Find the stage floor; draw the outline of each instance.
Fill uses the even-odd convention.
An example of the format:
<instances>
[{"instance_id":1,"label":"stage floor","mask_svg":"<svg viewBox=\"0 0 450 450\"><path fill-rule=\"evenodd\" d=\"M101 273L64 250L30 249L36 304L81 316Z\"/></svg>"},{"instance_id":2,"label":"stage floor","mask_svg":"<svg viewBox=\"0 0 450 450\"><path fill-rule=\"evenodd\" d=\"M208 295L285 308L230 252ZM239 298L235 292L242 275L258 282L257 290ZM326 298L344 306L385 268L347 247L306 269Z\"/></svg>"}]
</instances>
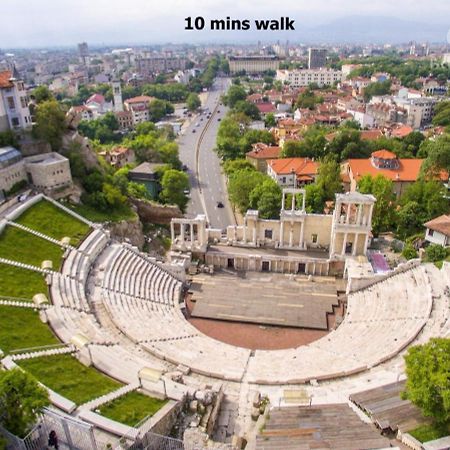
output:
<instances>
[{"instance_id":1,"label":"stage floor","mask_svg":"<svg viewBox=\"0 0 450 450\"><path fill-rule=\"evenodd\" d=\"M324 330L328 330L327 313L333 314L333 305L338 306L336 283L333 277L315 277L313 281L308 281L307 276L257 272L233 273L217 272L213 275L201 274L194 277L191 287L192 299L195 305L191 314L192 317L280 326L310 328Z\"/></svg>"}]
</instances>

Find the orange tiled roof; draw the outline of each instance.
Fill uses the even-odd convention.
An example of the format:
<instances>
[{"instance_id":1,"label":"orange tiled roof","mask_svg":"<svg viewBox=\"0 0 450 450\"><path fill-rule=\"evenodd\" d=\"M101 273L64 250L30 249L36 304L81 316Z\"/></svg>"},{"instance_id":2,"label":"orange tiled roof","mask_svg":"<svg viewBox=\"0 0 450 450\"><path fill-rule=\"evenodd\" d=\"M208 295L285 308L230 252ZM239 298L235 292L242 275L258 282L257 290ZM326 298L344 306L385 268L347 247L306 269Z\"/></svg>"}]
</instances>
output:
<instances>
[{"instance_id":1,"label":"orange tiled roof","mask_svg":"<svg viewBox=\"0 0 450 450\"><path fill-rule=\"evenodd\" d=\"M398 159L399 163L399 167L396 169L389 169L377 168L372 164L371 159L349 159L348 163L354 179L358 181L365 175L375 176L380 174L393 181L394 182L412 182L416 181L419 175L423 159ZM443 171L438 178L442 181L446 181L448 178L448 174Z\"/></svg>"},{"instance_id":2,"label":"orange tiled roof","mask_svg":"<svg viewBox=\"0 0 450 450\"><path fill-rule=\"evenodd\" d=\"M382 159L397 159L397 158L396 154L385 149L381 149L372 153L371 156Z\"/></svg>"},{"instance_id":3,"label":"orange tiled roof","mask_svg":"<svg viewBox=\"0 0 450 450\"><path fill-rule=\"evenodd\" d=\"M308 158L285 158L273 160L269 161L268 163L271 168L277 175L290 174L294 171L296 173L297 177L312 176L316 175L318 170L319 164L316 162Z\"/></svg>"},{"instance_id":4,"label":"orange tiled roof","mask_svg":"<svg viewBox=\"0 0 450 450\"><path fill-rule=\"evenodd\" d=\"M383 134L382 130L378 129L375 129L371 130L365 130L361 131L361 136L360 134L361 140L375 140L383 136Z\"/></svg>"},{"instance_id":5,"label":"orange tiled roof","mask_svg":"<svg viewBox=\"0 0 450 450\"><path fill-rule=\"evenodd\" d=\"M269 146L266 144L261 143L252 144L253 150L247 153L246 156L251 158L258 159L275 159L279 157L281 151L281 147L277 146Z\"/></svg>"},{"instance_id":6,"label":"orange tiled roof","mask_svg":"<svg viewBox=\"0 0 450 450\"><path fill-rule=\"evenodd\" d=\"M441 233L447 236L450 236L450 216L448 215L442 215L425 223L424 226L430 229Z\"/></svg>"},{"instance_id":7,"label":"orange tiled roof","mask_svg":"<svg viewBox=\"0 0 450 450\"><path fill-rule=\"evenodd\" d=\"M4 71L0 72L0 88L9 88L13 86L12 82L10 80L12 77L12 72L8 70L6 71Z\"/></svg>"},{"instance_id":8,"label":"orange tiled roof","mask_svg":"<svg viewBox=\"0 0 450 450\"><path fill-rule=\"evenodd\" d=\"M127 100L124 101L129 104L138 103L147 103L152 101L156 98L154 97L144 95L140 95L142 96L139 96L127 99Z\"/></svg>"},{"instance_id":9,"label":"orange tiled roof","mask_svg":"<svg viewBox=\"0 0 450 450\"><path fill-rule=\"evenodd\" d=\"M393 137L397 137L402 138L410 134L413 130L414 129L409 126L405 125L402 125L397 128L393 129L391 134Z\"/></svg>"}]
</instances>

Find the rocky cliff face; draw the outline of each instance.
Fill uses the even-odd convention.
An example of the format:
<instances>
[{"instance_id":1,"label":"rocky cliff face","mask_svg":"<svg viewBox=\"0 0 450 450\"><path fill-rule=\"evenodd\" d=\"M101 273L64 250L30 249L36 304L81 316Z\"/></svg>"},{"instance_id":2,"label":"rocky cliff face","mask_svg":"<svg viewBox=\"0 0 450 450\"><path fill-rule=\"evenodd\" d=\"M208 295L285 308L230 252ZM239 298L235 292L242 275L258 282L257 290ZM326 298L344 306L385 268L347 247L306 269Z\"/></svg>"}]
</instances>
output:
<instances>
[{"instance_id":1,"label":"rocky cliff face","mask_svg":"<svg viewBox=\"0 0 450 450\"><path fill-rule=\"evenodd\" d=\"M100 164L98 160L97 156L95 152L91 147L88 139L81 136L78 132L69 130L63 137L63 151L70 149L73 144L77 145L86 167L89 169L96 168L100 168Z\"/></svg>"},{"instance_id":2,"label":"rocky cliff face","mask_svg":"<svg viewBox=\"0 0 450 450\"><path fill-rule=\"evenodd\" d=\"M127 242L134 246L135 246L142 250L145 242L145 237L143 231L143 227L141 221L138 219L132 219L134 220L122 221L114 223L110 223L107 228L110 230L112 238L117 240L121 242Z\"/></svg>"},{"instance_id":3,"label":"rocky cliff face","mask_svg":"<svg viewBox=\"0 0 450 450\"><path fill-rule=\"evenodd\" d=\"M161 205L142 200L133 199L132 201L137 209L137 213L140 219L144 223L163 224L170 224L171 218L179 218L183 217L183 215L179 208L175 206Z\"/></svg>"}]
</instances>

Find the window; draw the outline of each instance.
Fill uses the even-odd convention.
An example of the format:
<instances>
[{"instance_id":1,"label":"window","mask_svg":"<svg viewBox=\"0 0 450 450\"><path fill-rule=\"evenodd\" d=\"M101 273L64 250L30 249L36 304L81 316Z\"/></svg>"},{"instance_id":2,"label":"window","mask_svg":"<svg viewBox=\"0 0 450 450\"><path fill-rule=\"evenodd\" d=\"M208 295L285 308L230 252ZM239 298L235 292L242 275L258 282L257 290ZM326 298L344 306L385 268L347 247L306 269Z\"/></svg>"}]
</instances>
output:
<instances>
[{"instance_id":1,"label":"window","mask_svg":"<svg viewBox=\"0 0 450 450\"><path fill-rule=\"evenodd\" d=\"M11 123L12 121L12 126L15 127L19 127L19 119L17 118L12 118Z\"/></svg>"},{"instance_id":2,"label":"window","mask_svg":"<svg viewBox=\"0 0 450 450\"><path fill-rule=\"evenodd\" d=\"M311 239L313 244L316 244L318 241L318 235L316 234L312 234Z\"/></svg>"},{"instance_id":3,"label":"window","mask_svg":"<svg viewBox=\"0 0 450 450\"><path fill-rule=\"evenodd\" d=\"M9 109L15 109L15 105L14 98L12 97L7 97L7 101Z\"/></svg>"},{"instance_id":4,"label":"window","mask_svg":"<svg viewBox=\"0 0 450 450\"><path fill-rule=\"evenodd\" d=\"M431 236L433 236L434 232L432 229L429 229L428 231L428 235Z\"/></svg>"},{"instance_id":5,"label":"window","mask_svg":"<svg viewBox=\"0 0 450 450\"><path fill-rule=\"evenodd\" d=\"M265 238L268 239L272 239L272 229L265 229L264 234Z\"/></svg>"}]
</instances>

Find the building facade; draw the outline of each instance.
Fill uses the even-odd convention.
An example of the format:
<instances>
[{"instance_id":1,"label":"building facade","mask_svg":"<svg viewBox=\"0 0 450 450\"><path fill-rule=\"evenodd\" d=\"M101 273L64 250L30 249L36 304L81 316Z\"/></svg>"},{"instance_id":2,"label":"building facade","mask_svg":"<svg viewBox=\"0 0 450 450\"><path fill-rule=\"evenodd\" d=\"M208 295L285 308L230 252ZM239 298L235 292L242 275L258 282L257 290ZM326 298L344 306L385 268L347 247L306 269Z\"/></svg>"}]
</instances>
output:
<instances>
[{"instance_id":1,"label":"building facade","mask_svg":"<svg viewBox=\"0 0 450 450\"><path fill-rule=\"evenodd\" d=\"M0 132L11 130L17 131L20 130L28 130L32 128L32 120L28 105L29 101L24 85L24 82L18 78L17 72L8 70L0 72Z\"/></svg>"},{"instance_id":2,"label":"building facade","mask_svg":"<svg viewBox=\"0 0 450 450\"><path fill-rule=\"evenodd\" d=\"M230 56L228 60L229 61L230 73L233 74L243 72L250 74L259 74L269 70L275 71L279 69L280 59L276 56L262 56L256 55L254 56Z\"/></svg>"},{"instance_id":3,"label":"building facade","mask_svg":"<svg viewBox=\"0 0 450 450\"><path fill-rule=\"evenodd\" d=\"M326 66L326 61L327 51L326 49L314 48L309 48L308 51L308 69L315 69L322 68Z\"/></svg>"},{"instance_id":4,"label":"building facade","mask_svg":"<svg viewBox=\"0 0 450 450\"><path fill-rule=\"evenodd\" d=\"M343 75L340 70L326 69L299 69L297 70L277 70L276 79L289 84L292 88L304 87L314 83L320 86L329 86L342 81Z\"/></svg>"}]
</instances>

